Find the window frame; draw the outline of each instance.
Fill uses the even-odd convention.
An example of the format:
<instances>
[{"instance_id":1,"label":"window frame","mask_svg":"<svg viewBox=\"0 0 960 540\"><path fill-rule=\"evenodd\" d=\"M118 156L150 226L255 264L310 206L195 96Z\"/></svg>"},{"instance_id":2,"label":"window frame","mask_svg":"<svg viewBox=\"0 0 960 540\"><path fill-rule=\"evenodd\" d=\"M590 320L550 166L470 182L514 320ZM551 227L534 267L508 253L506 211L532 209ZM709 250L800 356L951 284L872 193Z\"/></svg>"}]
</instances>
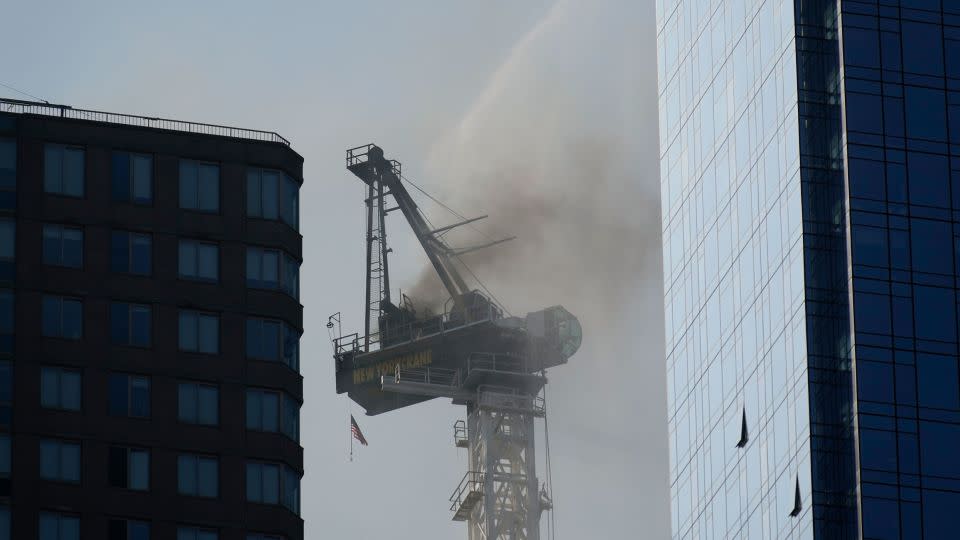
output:
<instances>
[{"instance_id":1,"label":"window frame","mask_svg":"<svg viewBox=\"0 0 960 540\"><path fill-rule=\"evenodd\" d=\"M154 272L153 241L153 235L150 233L115 229L111 230L110 255L110 271L114 273L139 276L152 276ZM147 240L148 248L147 273L134 271L136 258L134 254L135 242L138 238ZM117 242L121 236L125 237L123 242L125 251L125 270L118 269L114 264L118 261L114 255L114 250L117 246Z\"/></svg>"},{"instance_id":2,"label":"window frame","mask_svg":"<svg viewBox=\"0 0 960 540\"><path fill-rule=\"evenodd\" d=\"M154 154L130 151L117 150L112 152L111 159L111 201L116 202L122 202L138 206L149 207L153 205L155 195L154 191L155 163ZM148 167L149 175L147 179L149 198L145 200L136 198L136 159L147 159L149 163ZM125 161L126 169L125 178L120 178L116 169L119 161ZM126 197L121 196L116 190L118 181L126 181Z\"/></svg>"},{"instance_id":3,"label":"window frame","mask_svg":"<svg viewBox=\"0 0 960 540\"><path fill-rule=\"evenodd\" d=\"M178 168L178 208L182 210L211 214L219 214L222 206L221 173L221 168L220 163L210 161L180 158ZM216 172L216 206L213 208L207 208L201 207L201 169L205 167L215 168ZM195 191L192 195L192 201L193 206L184 206L184 191L185 187L184 166L190 166L194 167L196 171L195 178Z\"/></svg>"},{"instance_id":4,"label":"window frame","mask_svg":"<svg viewBox=\"0 0 960 540\"><path fill-rule=\"evenodd\" d=\"M14 338L16 327L16 296L13 288L0 287L0 357L10 356L13 352ZM9 312L5 312L8 307ZM9 322L9 328L7 327Z\"/></svg>"},{"instance_id":5,"label":"window frame","mask_svg":"<svg viewBox=\"0 0 960 540\"><path fill-rule=\"evenodd\" d=\"M2 161L0 161L0 171L8 170L11 171L13 184L12 186L5 186L3 183L3 177L0 175L0 191L16 192L17 186L17 176L19 161L19 146L17 138L3 136L5 137L0 137L0 146L9 143L13 149L13 159L12 168L4 167ZM2 151L0 151L0 155L2 155Z\"/></svg>"},{"instance_id":6,"label":"window frame","mask_svg":"<svg viewBox=\"0 0 960 540\"><path fill-rule=\"evenodd\" d=\"M15 374L13 361L3 358L0 362L0 426L10 426L12 422L13 393ZM9 380L4 381L5 378Z\"/></svg>"},{"instance_id":7,"label":"window frame","mask_svg":"<svg viewBox=\"0 0 960 540\"><path fill-rule=\"evenodd\" d=\"M73 412L81 412L83 408L83 377L82 370L78 368L48 365L40 365L40 405L41 409ZM72 408L65 405L64 393L64 374L76 375L77 385L77 408ZM45 372L55 374L56 399L54 404L44 403L44 390L45 386L43 382Z\"/></svg>"},{"instance_id":8,"label":"window frame","mask_svg":"<svg viewBox=\"0 0 960 540\"><path fill-rule=\"evenodd\" d=\"M133 536L134 532L132 530L133 526L141 526L145 527L148 539L151 537L151 522L137 519L119 518L110 518L108 522L108 531L107 540L138 540ZM116 537L115 531L119 531L119 538Z\"/></svg>"},{"instance_id":9,"label":"window frame","mask_svg":"<svg viewBox=\"0 0 960 540\"><path fill-rule=\"evenodd\" d=\"M177 455L177 492L179 495L209 499L219 499L220 490L219 457L207 454L200 454L182 453ZM206 463L212 462L215 466L214 470L216 476L214 485L215 491L213 495L205 495L201 494L201 483L200 464L205 461ZM190 459L193 463L193 480L196 492L192 493L183 490L181 483L181 469L184 459Z\"/></svg>"},{"instance_id":10,"label":"window frame","mask_svg":"<svg viewBox=\"0 0 960 540\"><path fill-rule=\"evenodd\" d=\"M38 520L39 531L38 534L42 534L44 518L55 518L56 522L57 532L55 540L79 540L82 538L81 527L81 516L77 514L65 513L57 511L40 509ZM63 523L67 520L75 522L76 526L77 536L72 538L64 536Z\"/></svg>"},{"instance_id":11,"label":"window frame","mask_svg":"<svg viewBox=\"0 0 960 540\"><path fill-rule=\"evenodd\" d=\"M112 372L109 377L107 397L108 405L108 416L148 420L152 418L152 383L151 376L128 373ZM135 382L146 382L146 410L145 414L134 414L134 404ZM114 381L119 380L118 377L122 377L126 380L125 391L126 396L124 407L125 412L120 413L113 402Z\"/></svg>"},{"instance_id":12,"label":"window frame","mask_svg":"<svg viewBox=\"0 0 960 540\"><path fill-rule=\"evenodd\" d=\"M153 320L153 312L152 305L132 302L120 301L111 301L110 306L110 332L112 345L146 349L152 348L153 342L153 334L152 330ZM134 317L134 312L138 310L145 311L147 324L146 330L147 334L147 338L145 343L139 343L135 340ZM117 341L118 331L114 326L117 308L126 310L126 336L124 341Z\"/></svg>"},{"instance_id":13,"label":"window frame","mask_svg":"<svg viewBox=\"0 0 960 540\"><path fill-rule=\"evenodd\" d=\"M85 238L83 226L57 223L44 223L41 230L41 261L44 265L65 268L84 269L84 251ZM66 252L65 245L66 247L65 235L68 231L79 233L79 261L75 264L68 264L65 260ZM47 249L48 231L56 232L56 241L59 249L57 255L56 260L52 261L47 259Z\"/></svg>"},{"instance_id":14,"label":"window frame","mask_svg":"<svg viewBox=\"0 0 960 540\"><path fill-rule=\"evenodd\" d=\"M219 530L203 527L187 525L177 525L176 540L219 540ZM180 535L185 534L183 533L193 535L188 538ZM213 536L200 537L200 534L211 535Z\"/></svg>"},{"instance_id":15,"label":"window frame","mask_svg":"<svg viewBox=\"0 0 960 540\"><path fill-rule=\"evenodd\" d=\"M52 294L43 294L41 297L41 337L48 338L61 339L73 341L82 341L84 337L84 303L82 298ZM79 306L79 335L73 337L64 335L64 306L65 302L76 302ZM58 326L57 333L53 334L48 334L45 322L44 311L48 299L52 300L56 300L58 308L57 318Z\"/></svg>"},{"instance_id":16,"label":"window frame","mask_svg":"<svg viewBox=\"0 0 960 540\"><path fill-rule=\"evenodd\" d=\"M244 500L249 503L283 507L299 516L300 512L300 495L302 474L284 463L251 459L244 462ZM276 503L262 501L263 487L263 467L276 467L278 471L278 483L277 487L278 499ZM251 467L259 468L261 500L251 500ZM293 490L288 489L290 481L294 476L296 480ZM294 500L288 501L288 492L292 492Z\"/></svg>"},{"instance_id":17,"label":"window frame","mask_svg":"<svg viewBox=\"0 0 960 540\"><path fill-rule=\"evenodd\" d=\"M5 261L12 262L16 260L16 219L12 216L4 216L0 218L0 225L4 226L9 225L10 229L10 241L9 243L10 255L6 256L0 253L0 261Z\"/></svg>"},{"instance_id":18,"label":"window frame","mask_svg":"<svg viewBox=\"0 0 960 540\"><path fill-rule=\"evenodd\" d=\"M83 457L82 442L68 439L46 438L41 438L38 445L39 451L39 478L44 481L58 482L78 485L82 483ZM56 452L57 471L54 477L44 476L44 463L43 454L45 445L54 445ZM76 450L77 454L77 467L75 479L66 477L64 473L64 447L70 447Z\"/></svg>"},{"instance_id":19,"label":"window frame","mask_svg":"<svg viewBox=\"0 0 960 540\"><path fill-rule=\"evenodd\" d=\"M245 401L244 426L247 431L266 433L276 433L282 435L295 442L299 443L300 425L300 404L298 400L287 392L276 389L252 387L247 387L244 396ZM277 398L277 407L276 430L266 429L264 425L264 418L269 416L265 410L263 397L267 394ZM250 420L253 405L251 395L255 396L260 405L255 410L257 411L258 427L251 427ZM287 414L290 409L295 411L292 427Z\"/></svg>"},{"instance_id":20,"label":"window frame","mask_svg":"<svg viewBox=\"0 0 960 540\"><path fill-rule=\"evenodd\" d=\"M247 245L245 255L245 284L248 289L268 290L281 292L299 301L299 268L302 263L284 250L279 248ZM277 283L274 285L262 278L264 271L264 255L269 252L277 254ZM258 259L258 272L261 278L255 281L251 276L251 255ZM291 283L288 273L289 266L295 267L296 271Z\"/></svg>"},{"instance_id":21,"label":"window frame","mask_svg":"<svg viewBox=\"0 0 960 540\"><path fill-rule=\"evenodd\" d=\"M284 171L267 167L248 167L245 191L245 214L248 218L269 221L274 221L284 223L295 231L299 231L299 195L300 183ZM267 189L263 178L268 174L276 175L275 197L276 203L275 213L277 217L269 217L270 212L264 212L264 194ZM251 195L255 188L256 194L255 199ZM256 206L256 210L251 213L251 206ZM293 192L293 196L288 200L288 195Z\"/></svg>"},{"instance_id":22,"label":"window frame","mask_svg":"<svg viewBox=\"0 0 960 540\"><path fill-rule=\"evenodd\" d=\"M184 238L178 239L177 264L177 269L178 279L189 281L209 283L220 283L220 244L212 241ZM200 255L201 249L206 249L211 247L215 255L214 259L215 263L214 274L213 278L201 276L200 272L201 266L201 259ZM185 247L192 250L194 263L193 268L193 274L189 274L183 273L183 251Z\"/></svg>"},{"instance_id":23,"label":"window frame","mask_svg":"<svg viewBox=\"0 0 960 540\"><path fill-rule=\"evenodd\" d=\"M191 309L180 309L178 312L178 351L195 354L216 355L220 354L220 313L195 310ZM201 318L211 318L215 320L216 325L215 348L212 352L203 350L201 335ZM183 341L183 316L190 316L194 317L195 324L196 348L185 348Z\"/></svg>"},{"instance_id":24,"label":"window frame","mask_svg":"<svg viewBox=\"0 0 960 540\"><path fill-rule=\"evenodd\" d=\"M43 167L43 188L44 194L80 199L85 198L86 162L86 148L82 146L48 142L44 144ZM80 153L80 166L79 193L70 193L66 191L64 181L65 164L68 151ZM50 184L51 180L48 176L50 163L48 153L52 150L59 150L57 181L56 190L52 190Z\"/></svg>"},{"instance_id":25,"label":"window frame","mask_svg":"<svg viewBox=\"0 0 960 540\"><path fill-rule=\"evenodd\" d=\"M177 388L178 396L177 405L177 421L183 424L210 427L218 427L220 424L220 401L219 386L215 384L193 381L179 381ZM200 397L201 393L201 389L212 389L215 394L214 423L201 422L201 411L203 410ZM184 390L193 391L194 413L195 421L191 421L182 414L182 397Z\"/></svg>"},{"instance_id":26,"label":"window frame","mask_svg":"<svg viewBox=\"0 0 960 540\"><path fill-rule=\"evenodd\" d=\"M151 452L149 448L110 445L108 451L108 469L107 467L108 484L110 487L139 492L149 492L151 488ZM146 459L145 480L145 487L137 487L133 485L134 473L134 454L145 455ZM118 459L122 455L123 462L122 465L124 478L122 484L116 483L113 475L114 459Z\"/></svg>"}]
</instances>

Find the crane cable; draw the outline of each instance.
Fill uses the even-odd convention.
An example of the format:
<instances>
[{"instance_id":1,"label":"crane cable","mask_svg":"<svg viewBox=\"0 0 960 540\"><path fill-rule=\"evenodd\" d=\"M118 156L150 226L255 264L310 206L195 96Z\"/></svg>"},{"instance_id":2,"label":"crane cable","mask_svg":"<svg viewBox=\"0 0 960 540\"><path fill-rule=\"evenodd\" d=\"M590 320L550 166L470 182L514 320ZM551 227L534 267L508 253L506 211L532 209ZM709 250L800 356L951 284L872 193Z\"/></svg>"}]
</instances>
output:
<instances>
[{"instance_id":1,"label":"crane cable","mask_svg":"<svg viewBox=\"0 0 960 540\"><path fill-rule=\"evenodd\" d=\"M454 254L454 258L461 264L479 285L484 292L509 316L513 316L506 307L492 292L476 274L465 262L461 256ZM437 198L433 196L420 186L401 174L399 177L425 196L448 211L459 219L466 221L467 219L464 215L456 211L446 204ZM485 233L471 223L467 223L468 226L489 240L493 240L493 237ZM418 206L417 210L431 228L436 228L423 211Z\"/></svg>"},{"instance_id":2,"label":"crane cable","mask_svg":"<svg viewBox=\"0 0 960 540\"><path fill-rule=\"evenodd\" d=\"M2 86L15 92L39 101L49 104L49 101L18 89L8 84L0 82L0 86Z\"/></svg>"},{"instance_id":3,"label":"crane cable","mask_svg":"<svg viewBox=\"0 0 960 540\"><path fill-rule=\"evenodd\" d=\"M468 219L462 214L458 212L442 201L428 193L425 189L401 174L400 178L408 183L417 190L434 202L445 209L458 218L465 221ZM489 240L494 240L495 238L481 230L472 223L467 223L469 227Z\"/></svg>"},{"instance_id":4,"label":"crane cable","mask_svg":"<svg viewBox=\"0 0 960 540\"><path fill-rule=\"evenodd\" d=\"M548 416L546 412L547 403L546 384L543 387L544 411L544 423L545 455L547 474L547 494L550 499L551 506L548 524L548 540L555 540L556 527L555 522L555 502L553 492L552 470L548 421ZM546 379L546 374L545 369L541 369L541 374Z\"/></svg>"}]
</instances>

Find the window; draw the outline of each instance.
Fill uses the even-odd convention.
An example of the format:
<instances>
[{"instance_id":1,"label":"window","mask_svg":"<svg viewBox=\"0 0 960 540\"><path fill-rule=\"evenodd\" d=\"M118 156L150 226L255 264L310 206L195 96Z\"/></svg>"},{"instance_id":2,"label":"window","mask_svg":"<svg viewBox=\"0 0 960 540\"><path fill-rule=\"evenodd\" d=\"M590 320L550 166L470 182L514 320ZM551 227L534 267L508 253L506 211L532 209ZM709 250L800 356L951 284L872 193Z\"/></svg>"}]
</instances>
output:
<instances>
[{"instance_id":1,"label":"window","mask_svg":"<svg viewBox=\"0 0 960 540\"><path fill-rule=\"evenodd\" d=\"M219 212L219 165L187 160L180 160L179 200L180 208L210 212Z\"/></svg>"},{"instance_id":2,"label":"window","mask_svg":"<svg viewBox=\"0 0 960 540\"><path fill-rule=\"evenodd\" d=\"M178 391L178 419L182 422L193 424L208 425L213 426L218 425L219 401L219 391L217 386L197 383L180 383Z\"/></svg>"},{"instance_id":3,"label":"window","mask_svg":"<svg viewBox=\"0 0 960 540\"><path fill-rule=\"evenodd\" d=\"M0 540L11 540L11 525L10 508L6 505L0 505Z\"/></svg>"},{"instance_id":4,"label":"window","mask_svg":"<svg viewBox=\"0 0 960 540\"><path fill-rule=\"evenodd\" d=\"M190 240L179 240L179 277L186 279L216 282L218 278L218 256L219 252L217 244L201 242Z\"/></svg>"},{"instance_id":5,"label":"window","mask_svg":"<svg viewBox=\"0 0 960 540\"><path fill-rule=\"evenodd\" d=\"M0 353L12 353L13 349L14 319L14 295L11 289L0 289Z\"/></svg>"},{"instance_id":6,"label":"window","mask_svg":"<svg viewBox=\"0 0 960 540\"><path fill-rule=\"evenodd\" d=\"M150 204L152 200L152 180L153 166L152 157L148 155L114 152L112 160L112 190L113 200L138 204Z\"/></svg>"},{"instance_id":7,"label":"window","mask_svg":"<svg viewBox=\"0 0 960 540\"><path fill-rule=\"evenodd\" d=\"M71 515L52 512L41 512L39 518L39 540L80 540L80 521L79 517Z\"/></svg>"},{"instance_id":8,"label":"window","mask_svg":"<svg viewBox=\"0 0 960 540\"><path fill-rule=\"evenodd\" d=\"M42 334L46 337L58 337L67 339L78 340L82 338L82 303L79 299L48 295L44 295L42 301Z\"/></svg>"},{"instance_id":9,"label":"window","mask_svg":"<svg viewBox=\"0 0 960 540\"><path fill-rule=\"evenodd\" d=\"M295 229L298 227L298 193L299 187L296 181L279 171L253 168L248 170L247 187L247 216L273 220L281 220Z\"/></svg>"},{"instance_id":10,"label":"window","mask_svg":"<svg viewBox=\"0 0 960 540\"><path fill-rule=\"evenodd\" d=\"M9 479L11 472L11 438L9 434L5 433L0 434L0 478Z\"/></svg>"},{"instance_id":11,"label":"window","mask_svg":"<svg viewBox=\"0 0 960 540\"><path fill-rule=\"evenodd\" d=\"M44 165L44 192L49 193L77 197L82 197L84 193L84 149L77 147L51 144L47 144L45 148Z\"/></svg>"},{"instance_id":12,"label":"window","mask_svg":"<svg viewBox=\"0 0 960 540\"><path fill-rule=\"evenodd\" d=\"M0 361L0 426L9 426L12 419L12 399L13 377L13 369L11 361Z\"/></svg>"},{"instance_id":13,"label":"window","mask_svg":"<svg viewBox=\"0 0 960 540\"><path fill-rule=\"evenodd\" d=\"M273 361L278 361L281 355L282 344L281 339L281 331L282 323L278 321L248 318L246 323L247 335L246 349L248 358L252 358Z\"/></svg>"},{"instance_id":14,"label":"window","mask_svg":"<svg viewBox=\"0 0 960 540\"><path fill-rule=\"evenodd\" d=\"M17 149L16 141L11 139L0 139L0 190L15 190L16 185Z\"/></svg>"},{"instance_id":15,"label":"window","mask_svg":"<svg viewBox=\"0 0 960 540\"><path fill-rule=\"evenodd\" d=\"M150 468L150 455L148 450L122 447L109 447L108 479L111 486L141 491L149 490Z\"/></svg>"},{"instance_id":16,"label":"window","mask_svg":"<svg viewBox=\"0 0 960 540\"><path fill-rule=\"evenodd\" d=\"M111 519L109 523L109 530L107 540L150 540L150 526L148 522L122 519Z\"/></svg>"},{"instance_id":17,"label":"window","mask_svg":"<svg viewBox=\"0 0 960 540\"><path fill-rule=\"evenodd\" d=\"M246 414L246 427L250 430L271 432L275 432L279 431L280 416L280 394L277 392L247 389Z\"/></svg>"},{"instance_id":18,"label":"window","mask_svg":"<svg viewBox=\"0 0 960 540\"><path fill-rule=\"evenodd\" d=\"M150 416L150 381L147 377L123 374L111 374L109 384L109 414L116 416L147 418Z\"/></svg>"},{"instance_id":19,"label":"window","mask_svg":"<svg viewBox=\"0 0 960 540\"><path fill-rule=\"evenodd\" d=\"M207 529L201 529L193 527L178 527L176 540L218 540L218 534L216 531Z\"/></svg>"},{"instance_id":20,"label":"window","mask_svg":"<svg viewBox=\"0 0 960 540\"><path fill-rule=\"evenodd\" d=\"M43 408L79 411L81 407L81 375L79 371L70 369L55 367L41 367L41 392L40 401Z\"/></svg>"},{"instance_id":21,"label":"window","mask_svg":"<svg viewBox=\"0 0 960 540\"><path fill-rule=\"evenodd\" d=\"M254 389L248 389L246 407L246 426L249 430L269 432L281 432L297 442L299 433L299 403L288 394L274 391Z\"/></svg>"},{"instance_id":22,"label":"window","mask_svg":"<svg viewBox=\"0 0 960 540\"><path fill-rule=\"evenodd\" d=\"M251 502L266 504L281 504L295 513L299 513L299 489L300 475L289 467L276 464L257 462L248 462L246 466L246 499Z\"/></svg>"},{"instance_id":23,"label":"window","mask_svg":"<svg viewBox=\"0 0 960 540\"><path fill-rule=\"evenodd\" d=\"M299 263L289 256L277 250L248 247L246 262L247 286L251 288L272 289L280 289L298 299L298 279Z\"/></svg>"},{"instance_id":24,"label":"window","mask_svg":"<svg viewBox=\"0 0 960 540\"><path fill-rule=\"evenodd\" d=\"M904 87L906 110L907 137L945 141L947 133L947 120L945 96L943 90L906 86Z\"/></svg>"},{"instance_id":25,"label":"window","mask_svg":"<svg viewBox=\"0 0 960 540\"><path fill-rule=\"evenodd\" d=\"M146 305L113 302L111 306L111 339L114 344L142 347L149 347L151 343L152 310L150 306Z\"/></svg>"},{"instance_id":26,"label":"window","mask_svg":"<svg viewBox=\"0 0 960 540\"><path fill-rule=\"evenodd\" d=\"M905 20L901 23L902 27L903 59L904 71L936 76L943 76L943 34L942 27L938 24L927 24Z\"/></svg>"},{"instance_id":27,"label":"window","mask_svg":"<svg viewBox=\"0 0 960 540\"><path fill-rule=\"evenodd\" d=\"M79 443L48 439L42 439L40 443L40 475L41 479L76 483L80 483L81 457L81 448Z\"/></svg>"},{"instance_id":28,"label":"window","mask_svg":"<svg viewBox=\"0 0 960 540\"><path fill-rule=\"evenodd\" d=\"M147 234L119 231L113 231L111 239L111 272L126 273L138 275L152 275L152 236Z\"/></svg>"},{"instance_id":29,"label":"window","mask_svg":"<svg viewBox=\"0 0 960 540\"><path fill-rule=\"evenodd\" d=\"M246 468L246 497L247 501L267 504L279 504L280 500L280 473L281 467L275 464L259 463L247 463Z\"/></svg>"},{"instance_id":30,"label":"window","mask_svg":"<svg viewBox=\"0 0 960 540\"><path fill-rule=\"evenodd\" d=\"M298 347L299 341L299 332L280 321L256 318L248 318L246 322L246 354L248 358L270 361L282 361L297 372L299 365Z\"/></svg>"},{"instance_id":31,"label":"window","mask_svg":"<svg viewBox=\"0 0 960 540\"><path fill-rule=\"evenodd\" d=\"M11 219L0 219L0 280L7 281L12 281L15 276L15 268L14 264L15 256L15 233L16 229L15 222Z\"/></svg>"},{"instance_id":32,"label":"window","mask_svg":"<svg viewBox=\"0 0 960 540\"><path fill-rule=\"evenodd\" d=\"M216 458L212 457L193 455L179 455L178 460L178 490L180 494L211 498L216 498L218 494L218 462Z\"/></svg>"},{"instance_id":33,"label":"window","mask_svg":"<svg viewBox=\"0 0 960 540\"><path fill-rule=\"evenodd\" d=\"M59 225L44 225L43 230L42 258L44 264L74 268L81 268L83 261L83 233L82 228Z\"/></svg>"},{"instance_id":34,"label":"window","mask_svg":"<svg viewBox=\"0 0 960 540\"><path fill-rule=\"evenodd\" d=\"M251 533L246 536L246 540L283 540L283 538L279 536L275 535L263 534L255 533Z\"/></svg>"},{"instance_id":35,"label":"window","mask_svg":"<svg viewBox=\"0 0 960 540\"><path fill-rule=\"evenodd\" d=\"M179 348L184 351L208 354L217 354L219 350L219 316L214 314L183 310L179 315Z\"/></svg>"}]
</instances>

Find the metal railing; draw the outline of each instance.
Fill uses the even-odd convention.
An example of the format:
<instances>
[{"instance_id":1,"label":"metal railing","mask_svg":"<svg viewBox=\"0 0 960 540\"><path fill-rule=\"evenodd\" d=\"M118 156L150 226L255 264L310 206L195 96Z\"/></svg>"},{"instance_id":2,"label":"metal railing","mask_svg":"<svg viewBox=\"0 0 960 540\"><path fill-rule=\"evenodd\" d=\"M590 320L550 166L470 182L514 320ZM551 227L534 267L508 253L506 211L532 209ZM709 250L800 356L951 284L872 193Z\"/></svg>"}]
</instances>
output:
<instances>
[{"instance_id":1,"label":"metal railing","mask_svg":"<svg viewBox=\"0 0 960 540\"><path fill-rule=\"evenodd\" d=\"M526 366L526 357L515 354L495 353L479 353L475 352L470 354L467 361L467 373L477 370L497 371L511 373L527 373Z\"/></svg>"},{"instance_id":2,"label":"metal railing","mask_svg":"<svg viewBox=\"0 0 960 540\"><path fill-rule=\"evenodd\" d=\"M460 387L460 374L459 370L444 368L400 368L398 365L395 371L395 377L398 382L401 381L455 387Z\"/></svg>"},{"instance_id":3,"label":"metal railing","mask_svg":"<svg viewBox=\"0 0 960 540\"><path fill-rule=\"evenodd\" d=\"M377 145L371 143L348 149L346 155L346 164L348 169L355 165L358 165L369 161L369 151ZM399 178L402 177L402 166L400 162L396 160L389 160L393 174Z\"/></svg>"},{"instance_id":4,"label":"metal railing","mask_svg":"<svg viewBox=\"0 0 960 540\"><path fill-rule=\"evenodd\" d=\"M365 342L364 337L356 333L342 336L333 340L336 356L351 353L373 352L387 346L393 346L429 337L452 330L502 318L502 310L492 303L487 303L458 310L451 310L441 315L416 320L369 334L369 349L365 351L363 347Z\"/></svg>"},{"instance_id":5,"label":"metal railing","mask_svg":"<svg viewBox=\"0 0 960 540\"><path fill-rule=\"evenodd\" d=\"M0 98L0 112L46 116L149 128L165 130L278 143L289 146L291 142L274 132L257 130L155 117L150 117L81 109L65 105Z\"/></svg>"},{"instance_id":6,"label":"metal railing","mask_svg":"<svg viewBox=\"0 0 960 540\"><path fill-rule=\"evenodd\" d=\"M456 447L466 447L468 442L468 434L467 425L464 420L457 420L454 424L454 443Z\"/></svg>"},{"instance_id":7,"label":"metal railing","mask_svg":"<svg viewBox=\"0 0 960 540\"><path fill-rule=\"evenodd\" d=\"M485 479L485 474L479 471L467 471L449 499L451 503L450 510L456 513L463 504L467 496L472 493L482 493Z\"/></svg>"},{"instance_id":8,"label":"metal railing","mask_svg":"<svg viewBox=\"0 0 960 540\"><path fill-rule=\"evenodd\" d=\"M546 414L545 407L545 401L542 396L538 395L533 396L518 393L498 392L481 389L478 392L477 404L482 409L488 409L512 411L524 414L530 414L541 417Z\"/></svg>"}]
</instances>

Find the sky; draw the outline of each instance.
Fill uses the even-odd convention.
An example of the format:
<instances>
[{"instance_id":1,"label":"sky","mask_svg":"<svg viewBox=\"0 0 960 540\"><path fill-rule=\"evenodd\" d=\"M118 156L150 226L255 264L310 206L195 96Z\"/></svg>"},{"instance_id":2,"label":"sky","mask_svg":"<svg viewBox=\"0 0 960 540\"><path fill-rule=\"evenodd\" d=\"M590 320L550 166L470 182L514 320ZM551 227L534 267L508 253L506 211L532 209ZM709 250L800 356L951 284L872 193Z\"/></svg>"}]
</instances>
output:
<instances>
[{"instance_id":1,"label":"sky","mask_svg":"<svg viewBox=\"0 0 960 540\"><path fill-rule=\"evenodd\" d=\"M655 22L653 0L610 0L271 2L50 2L38 0L3 4L5 24L0 43L0 82L44 99L77 107L264 129L281 133L305 159L301 207L304 261L301 271L301 301L304 306L302 444L305 450L302 508L307 538L396 539L400 540L464 538L465 525L451 521L447 499L466 470L466 452L453 447L453 423L465 410L440 399L372 418L335 391L327 316L342 311L344 332L361 330L364 266L362 187L344 167L344 149L374 141L403 165L405 175L463 214L491 216L479 227L485 235L517 235L517 240L475 256L467 262L510 312L518 315L560 303L582 320L585 344L569 363L548 373L547 400L557 539L667 538L670 534L658 179ZM392 283L407 292L423 284L426 259L399 215L389 221ZM357 449L350 463L348 417L355 414L371 446ZM454 218L424 199L423 209L439 224ZM544 472L543 426L538 430L538 471ZM25 98L0 86L0 96Z\"/></svg>"}]
</instances>

